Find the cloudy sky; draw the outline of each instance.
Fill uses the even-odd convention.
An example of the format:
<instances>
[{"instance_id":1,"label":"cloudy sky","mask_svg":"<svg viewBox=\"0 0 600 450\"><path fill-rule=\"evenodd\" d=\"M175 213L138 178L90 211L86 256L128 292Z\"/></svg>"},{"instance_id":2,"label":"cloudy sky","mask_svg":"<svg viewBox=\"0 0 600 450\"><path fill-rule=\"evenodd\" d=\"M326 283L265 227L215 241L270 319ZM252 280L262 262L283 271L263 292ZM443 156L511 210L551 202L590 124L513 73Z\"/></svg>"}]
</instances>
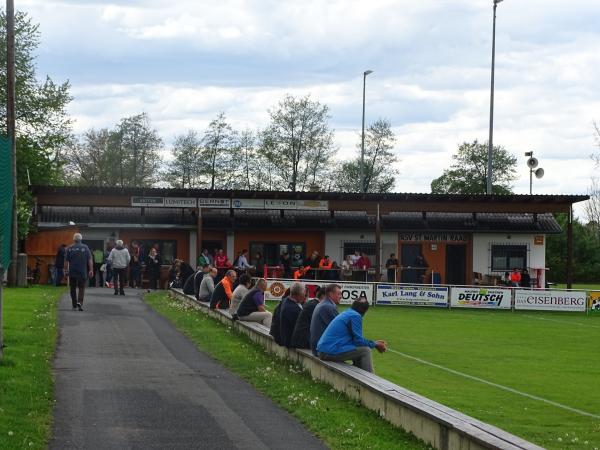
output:
<instances>
[{"instance_id":1,"label":"cloudy sky","mask_svg":"<svg viewBox=\"0 0 600 450\"><path fill-rule=\"evenodd\" d=\"M167 144L190 128L200 131L222 110L237 129L262 127L268 122L268 111L287 93L310 96L328 105L341 159L354 155L360 131L362 100L362 73L369 68L375 72L367 78L367 123L381 117L390 119L397 137L396 152L400 160L397 192L428 192L431 180L441 174L460 142L487 139L488 131L492 17L492 0L314 0L124 1L16 0L16 8L27 12L40 25L42 40L38 55L39 75L48 74L57 81L70 79L74 99L70 108L77 131L113 125L122 117L146 111ZM595 148L593 121L600 119L600 2L596 0L506 0L498 5L495 126L494 143L507 147L519 160L519 178L514 186L517 193L528 193L529 175L523 152L533 150L547 175L534 183L534 193L586 193L593 171L589 156Z\"/></svg>"}]
</instances>

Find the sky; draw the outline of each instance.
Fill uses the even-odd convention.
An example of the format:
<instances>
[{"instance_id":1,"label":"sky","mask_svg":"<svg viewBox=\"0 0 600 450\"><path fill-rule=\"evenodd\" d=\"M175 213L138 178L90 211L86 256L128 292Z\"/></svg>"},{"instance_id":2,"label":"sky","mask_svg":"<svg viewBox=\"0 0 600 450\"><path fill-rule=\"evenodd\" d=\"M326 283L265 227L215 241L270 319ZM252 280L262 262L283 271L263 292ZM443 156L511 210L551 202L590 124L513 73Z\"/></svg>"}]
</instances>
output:
<instances>
[{"instance_id":1,"label":"sky","mask_svg":"<svg viewBox=\"0 0 600 450\"><path fill-rule=\"evenodd\" d=\"M373 70L366 83L366 125L382 117L390 120L397 139L394 151L399 158L396 192L430 192L430 182L452 163L452 156L461 142L488 139L493 0L250 0L190 1L134 0L130 1L16 0L16 9L25 11L40 25L41 37L37 62L38 75L48 75L56 81L70 80L73 99L68 110L75 120L74 131L80 133L90 128L113 127L121 118L146 111L168 148L176 136L192 129L202 133L210 121L223 111L236 129L260 129L268 123L268 112L287 94L307 96L330 107L330 126L334 128L338 160L355 156L361 128L363 71ZM524 152L533 151L546 175L533 181L533 194L586 194L595 171L590 155L599 149L592 124L600 119L600 2L596 0L504 0L497 8L494 145L501 145L518 158L518 176L513 191L525 195L529 190L529 173ZM584 212L581 203L576 209L578 216Z\"/></svg>"}]
</instances>

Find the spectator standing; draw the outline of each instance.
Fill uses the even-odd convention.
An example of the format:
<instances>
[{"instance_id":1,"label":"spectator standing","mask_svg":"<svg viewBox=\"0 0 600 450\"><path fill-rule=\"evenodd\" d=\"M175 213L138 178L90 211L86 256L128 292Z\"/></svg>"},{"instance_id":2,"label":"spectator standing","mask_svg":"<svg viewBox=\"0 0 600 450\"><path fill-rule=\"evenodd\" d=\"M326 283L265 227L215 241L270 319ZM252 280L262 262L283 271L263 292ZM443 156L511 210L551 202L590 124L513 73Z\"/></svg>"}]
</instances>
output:
<instances>
[{"instance_id":1,"label":"spectator standing","mask_svg":"<svg viewBox=\"0 0 600 450\"><path fill-rule=\"evenodd\" d=\"M387 270L387 281L391 283L395 283L396 281L396 276L399 263L398 259L396 257L395 253L391 253L389 258L386 262L385 266Z\"/></svg>"},{"instance_id":2,"label":"spectator standing","mask_svg":"<svg viewBox=\"0 0 600 450\"><path fill-rule=\"evenodd\" d=\"M218 272L216 268L212 267L209 270L208 274L204 275L201 281L199 288L197 297L199 301L206 302L210 302L213 293L215 288L214 281L216 277Z\"/></svg>"},{"instance_id":3,"label":"spectator standing","mask_svg":"<svg viewBox=\"0 0 600 450\"><path fill-rule=\"evenodd\" d=\"M295 348L310 349L310 327L312 316L317 305L326 298L325 292L325 288L318 288L316 292L316 298L312 299L305 303L294 328L291 341L291 347Z\"/></svg>"},{"instance_id":4,"label":"spectator standing","mask_svg":"<svg viewBox=\"0 0 600 450\"><path fill-rule=\"evenodd\" d=\"M113 274L112 267L109 261L108 262L108 257L111 251L114 247L115 245L114 241L109 241L106 252L104 253L105 271L105 283L106 287L111 287L111 283L113 279Z\"/></svg>"},{"instance_id":5,"label":"spectator standing","mask_svg":"<svg viewBox=\"0 0 600 450\"><path fill-rule=\"evenodd\" d=\"M227 269L227 268L231 267L231 263L229 262L228 258L224 253L223 249L219 249L216 256L215 257L215 264L218 270L219 269Z\"/></svg>"},{"instance_id":6,"label":"spectator standing","mask_svg":"<svg viewBox=\"0 0 600 450\"><path fill-rule=\"evenodd\" d=\"M281 254L280 261L280 265L282 269L283 275L282 273L283 277L284 278L288 279L292 277L292 273L291 260L290 256L288 252L285 252Z\"/></svg>"},{"instance_id":7,"label":"spectator standing","mask_svg":"<svg viewBox=\"0 0 600 450\"><path fill-rule=\"evenodd\" d=\"M254 266L253 266L249 264L247 259L248 253L246 249L243 249L240 254L237 261L237 266L240 270L245 271L249 269L254 269Z\"/></svg>"},{"instance_id":8,"label":"spectator standing","mask_svg":"<svg viewBox=\"0 0 600 450\"><path fill-rule=\"evenodd\" d=\"M200 256L198 258L198 265L202 267L206 265L213 265L213 259L208 250L208 249L204 248Z\"/></svg>"},{"instance_id":9,"label":"spectator standing","mask_svg":"<svg viewBox=\"0 0 600 450\"><path fill-rule=\"evenodd\" d=\"M323 333L332 320L338 315L337 305L340 303L342 296L342 291L340 285L336 284L331 284L325 287L325 299L316 306L311 319L310 326L310 348L316 356L316 350L317 344Z\"/></svg>"},{"instance_id":10,"label":"spectator standing","mask_svg":"<svg viewBox=\"0 0 600 450\"><path fill-rule=\"evenodd\" d=\"M158 289L158 284L160 277L160 272L161 264L160 257L156 249L157 248L152 247L150 251L146 260L146 269L148 277L149 283L149 287L148 291Z\"/></svg>"},{"instance_id":11,"label":"spectator standing","mask_svg":"<svg viewBox=\"0 0 600 450\"><path fill-rule=\"evenodd\" d=\"M104 251L101 249L96 249L92 251L93 263L93 269L94 273L92 277L90 278L89 283L89 287L96 287L96 282L98 279L98 285L99 287L103 286L103 276L102 271L99 270L104 262Z\"/></svg>"},{"instance_id":12,"label":"spectator standing","mask_svg":"<svg viewBox=\"0 0 600 450\"><path fill-rule=\"evenodd\" d=\"M365 299L354 300L351 308L338 315L329 325L319 340L317 348L319 358L326 361L336 361L340 362L351 360L355 366L369 372L373 372L371 349L376 348L381 354L387 350L385 341L379 340L374 341L363 338L363 317L366 313L369 307L369 302Z\"/></svg>"},{"instance_id":13,"label":"spectator standing","mask_svg":"<svg viewBox=\"0 0 600 450\"><path fill-rule=\"evenodd\" d=\"M55 262L56 276L55 282L56 286L62 286L62 281L64 277L65 258L66 252L66 244L61 244L58 249L55 258Z\"/></svg>"},{"instance_id":14,"label":"spectator standing","mask_svg":"<svg viewBox=\"0 0 600 450\"><path fill-rule=\"evenodd\" d=\"M130 286L133 288L137 288L141 287L141 264L142 260L141 249L136 240L131 243L131 263L131 268Z\"/></svg>"},{"instance_id":15,"label":"spectator standing","mask_svg":"<svg viewBox=\"0 0 600 450\"><path fill-rule=\"evenodd\" d=\"M70 294L72 302L72 308L83 312L82 304L83 305L86 281L93 276L93 261L92 254L88 246L82 243L82 235L76 232L73 237L73 244L66 249L65 256L65 270L68 275L70 288Z\"/></svg>"},{"instance_id":16,"label":"spectator standing","mask_svg":"<svg viewBox=\"0 0 600 450\"><path fill-rule=\"evenodd\" d=\"M252 285L252 279L250 275L246 274L242 274L239 278L239 282L238 286L233 290L230 308L230 312L233 316L236 314L239 306L246 295L249 291Z\"/></svg>"},{"instance_id":17,"label":"spectator standing","mask_svg":"<svg viewBox=\"0 0 600 450\"><path fill-rule=\"evenodd\" d=\"M237 315L241 321L257 322L267 327L271 328L272 318L272 314L264 308L264 293L267 287L267 283L265 279L259 279L255 287L248 291L237 309Z\"/></svg>"},{"instance_id":18,"label":"spectator standing","mask_svg":"<svg viewBox=\"0 0 600 450\"><path fill-rule=\"evenodd\" d=\"M333 261L330 259L328 255L326 255L319 261L318 268L320 269L320 273L318 277L315 278L317 278L325 280L330 280L332 276Z\"/></svg>"},{"instance_id":19,"label":"spectator standing","mask_svg":"<svg viewBox=\"0 0 600 450\"><path fill-rule=\"evenodd\" d=\"M360 270L368 270L371 266L371 262L368 256L365 252L362 252L361 255L355 264L358 268Z\"/></svg>"},{"instance_id":20,"label":"spectator standing","mask_svg":"<svg viewBox=\"0 0 600 450\"><path fill-rule=\"evenodd\" d=\"M416 279L417 283L425 283L425 276L429 265L422 254L419 254L415 259L414 263L416 274Z\"/></svg>"},{"instance_id":21,"label":"spectator standing","mask_svg":"<svg viewBox=\"0 0 600 450\"><path fill-rule=\"evenodd\" d=\"M361 256L360 252L357 250L355 250L354 254L350 256L352 262L352 266L357 267L357 263Z\"/></svg>"},{"instance_id":22,"label":"spectator standing","mask_svg":"<svg viewBox=\"0 0 600 450\"><path fill-rule=\"evenodd\" d=\"M290 295L283 302L281 308L280 325L281 345L287 347L291 347L291 340L295 325L302 309L302 305L305 303L307 295L306 289L303 284L297 282L290 285Z\"/></svg>"},{"instance_id":23,"label":"spectator standing","mask_svg":"<svg viewBox=\"0 0 600 450\"><path fill-rule=\"evenodd\" d=\"M255 268L256 272L258 276L262 276L264 271L265 260L260 252L257 252L254 259L252 263Z\"/></svg>"},{"instance_id":24,"label":"spectator standing","mask_svg":"<svg viewBox=\"0 0 600 450\"><path fill-rule=\"evenodd\" d=\"M131 257L128 250L123 245L123 240L116 240L116 246L111 251L107 259L112 268L113 275L114 295L125 295L124 291L124 287L126 283L126 272L131 260Z\"/></svg>"},{"instance_id":25,"label":"spectator standing","mask_svg":"<svg viewBox=\"0 0 600 450\"><path fill-rule=\"evenodd\" d=\"M231 269L227 271L222 279L215 287L211 297L210 304L210 309L218 309L225 310L229 309L230 304L233 293L233 288L237 275L235 271Z\"/></svg>"},{"instance_id":26,"label":"spectator standing","mask_svg":"<svg viewBox=\"0 0 600 450\"><path fill-rule=\"evenodd\" d=\"M515 287L519 287L521 282L521 275L519 269L515 268L514 267L513 271L510 276L511 286Z\"/></svg>"},{"instance_id":27,"label":"spectator standing","mask_svg":"<svg viewBox=\"0 0 600 450\"><path fill-rule=\"evenodd\" d=\"M532 287L531 286L531 278L527 269L525 268L524 268L521 275L521 287L528 288Z\"/></svg>"}]
</instances>

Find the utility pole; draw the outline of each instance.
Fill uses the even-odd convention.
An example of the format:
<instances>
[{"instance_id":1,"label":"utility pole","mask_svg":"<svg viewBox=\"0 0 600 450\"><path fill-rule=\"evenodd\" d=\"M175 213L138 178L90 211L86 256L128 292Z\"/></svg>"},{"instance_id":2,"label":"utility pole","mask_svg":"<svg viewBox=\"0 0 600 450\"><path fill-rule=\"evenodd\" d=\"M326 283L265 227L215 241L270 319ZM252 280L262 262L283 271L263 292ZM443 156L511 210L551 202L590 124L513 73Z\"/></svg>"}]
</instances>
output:
<instances>
[{"instance_id":1,"label":"utility pole","mask_svg":"<svg viewBox=\"0 0 600 450\"><path fill-rule=\"evenodd\" d=\"M363 73L363 93L362 116L362 122L361 145L361 150L360 173L360 192L365 193L365 183L364 160L364 155L365 151L364 147L365 133L364 135L365 121L365 103L366 81L366 77L374 71L368 70Z\"/></svg>"},{"instance_id":2,"label":"utility pole","mask_svg":"<svg viewBox=\"0 0 600 450\"><path fill-rule=\"evenodd\" d=\"M12 221L11 252L11 262L9 266L8 279L8 284L15 287L17 283L17 251L18 247L17 212L17 185L15 119L15 53L14 4L14 0L6 0L7 65L7 135L12 156L12 180L13 184Z\"/></svg>"},{"instance_id":3,"label":"utility pole","mask_svg":"<svg viewBox=\"0 0 600 450\"><path fill-rule=\"evenodd\" d=\"M494 109L494 95L495 61L495 46L496 24L496 16L497 4L504 0L493 0L493 28L492 51L491 81L490 100L489 136L488 145L487 175L487 188L486 192L488 195L492 194L492 168L493 146L493 131Z\"/></svg>"}]
</instances>

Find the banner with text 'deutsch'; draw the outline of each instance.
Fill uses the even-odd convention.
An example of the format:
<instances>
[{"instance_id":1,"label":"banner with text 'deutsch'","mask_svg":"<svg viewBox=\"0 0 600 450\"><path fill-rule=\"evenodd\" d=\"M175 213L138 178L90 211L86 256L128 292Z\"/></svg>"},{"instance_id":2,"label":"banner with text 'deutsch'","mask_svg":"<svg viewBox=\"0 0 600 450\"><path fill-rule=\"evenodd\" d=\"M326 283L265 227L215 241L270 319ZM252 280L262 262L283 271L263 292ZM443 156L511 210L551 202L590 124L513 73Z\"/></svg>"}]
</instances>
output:
<instances>
[{"instance_id":1,"label":"banner with text 'deutsch'","mask_svg":"<svg viewBox=\"0 0 600 450\"><path fill-rule=\"evenodd\" d=\"M376 303L379 305L395 305L416 306L447 307L448 303L448 287L424 286L409 286L389 284L378 284L376 294Z\"/></svg>"},{"instance_id":2,"label":"banner with text 'deutsch'","mask_svg":"<svg viewBox=\"0 0 600 450\"><path fill-rule=\"evenodd\" d=\"M496 288L492 289L476 287L451 287L451 308L470 308L493 309L511 309L511 289L506 289Z\"/></svg>"}]
</instances>

